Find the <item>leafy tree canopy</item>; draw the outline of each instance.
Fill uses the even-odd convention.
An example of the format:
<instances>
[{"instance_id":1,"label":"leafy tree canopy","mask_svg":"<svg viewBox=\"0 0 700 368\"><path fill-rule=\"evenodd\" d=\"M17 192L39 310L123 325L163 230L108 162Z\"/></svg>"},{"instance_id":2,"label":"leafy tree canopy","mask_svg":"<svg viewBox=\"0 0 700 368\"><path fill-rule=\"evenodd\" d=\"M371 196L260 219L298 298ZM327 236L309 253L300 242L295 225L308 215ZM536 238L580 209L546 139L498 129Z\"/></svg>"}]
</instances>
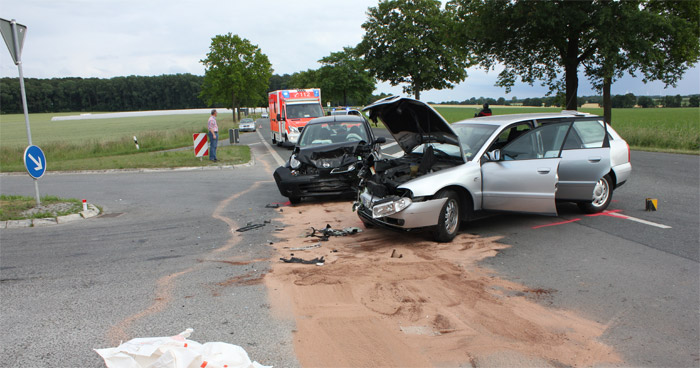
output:
<instances>
[{"instance_id":1,"label":"leafy tree canopy","mask_svg":"<svg viewBox=\"0 0 700 368\"><path fill-rule=\"evenodd\" d=\"M579 65L584 65L587 74L595 84L601 85L603 80L621 76L624 71L642 71L645 80L661 80L667 83L675 83L687 68L698 60L700 45L700 1L677 2L655 1L609 1L605 0L575 1L554 0L547 1L451 0L446 4L454 19L454 32L464 50L469 50L465 57L474 57L485 69L492 69L499 63L505 66L498 79L497 85L505 87L508 93L518 78L527 83L541 81L550 88L550 92L566 91L566 109L576 109Z\"/></svg>"},{"instance_id":2,"label":"leafy tree canopy","mask_svg":"<svg viewBox=\"0 0 700 368\"><path fill-rule=\"evenodd\" d=\"M366 30L363 39L357 47L359 54L364 56L367 68L377 79L390 82L392 86L407 84L403 89L405 93L413 93L418 100L422 90L452 88L454 83L459 83L467 77L466 68L472 64L452 46L448 14L441 9L441 2L437 0L386 0L368 9L368 20L361 26Z\"/></svg>"},{"instance_id":3,"label":"leafy tree canopy","mask_svg":"<svg viewBox=\"0 0 700 368\"><path fill-rule=\"evenodd\" d=\"M345 47L342 51L334 52L318 61L324 65L318 70L318 77L320 78L323 94L332 101L347 106L349 100L359 105L366 104L368 100L375 88L375 80L365 68L363 60L357 56L354 48L350 47Z\"/></svg>"},{"instance_id":4,"label":"leafy tree canopy","mask_svg":"<svg viewBox=\"0 0 700 368\"><path fill-rule=\"evenodd\" d=\"M220 104L232 108L238 108L242 106L258 106L265 103L265 93L268 87L269 80L272 75L272 68L267 56L261 52L257 45L253 45L250 41L229 33L225 35L218 35L213 38L210 49L205 59L200 61L205 65L205 75L201 95L209 105Z\"/></svg>"}]
</instances>

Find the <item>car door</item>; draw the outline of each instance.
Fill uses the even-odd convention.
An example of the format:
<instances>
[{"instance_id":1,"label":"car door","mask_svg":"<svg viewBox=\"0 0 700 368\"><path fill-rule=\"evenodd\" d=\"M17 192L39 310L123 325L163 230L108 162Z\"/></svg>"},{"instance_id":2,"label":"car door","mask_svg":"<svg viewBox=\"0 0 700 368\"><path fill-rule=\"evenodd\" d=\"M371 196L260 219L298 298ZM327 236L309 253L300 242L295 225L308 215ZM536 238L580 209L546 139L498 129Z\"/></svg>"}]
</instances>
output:
<instances>
[{"instance_id":1,"label":"car door","mask_svg":"<svg viewBox=\"0 0 700 368\"><path fill-rule=\"evenodd\" d=\"M544 126L527 132L505 146L501 151L500 159L496 161L488 160L482 163L482 192L483 208L488 210L509 211L556 215L556 194L558 182L558 171L561 160L559 153L571 123L564 123Z\"/></svg>"},{"instance_id":2,"label":"car door","mask_svg":"<svg viewBox=\"0 0 700 368\"><path fill-rule=\"evenodd\" d=\"M568 133L560 155L561 159L559 170L559 185L556 197L559 200L590 201L593 196L593 191L597 182L610 171L610 146L603 121L597 119L582 119L574 121Z\"/></svg>"}]
</instances>

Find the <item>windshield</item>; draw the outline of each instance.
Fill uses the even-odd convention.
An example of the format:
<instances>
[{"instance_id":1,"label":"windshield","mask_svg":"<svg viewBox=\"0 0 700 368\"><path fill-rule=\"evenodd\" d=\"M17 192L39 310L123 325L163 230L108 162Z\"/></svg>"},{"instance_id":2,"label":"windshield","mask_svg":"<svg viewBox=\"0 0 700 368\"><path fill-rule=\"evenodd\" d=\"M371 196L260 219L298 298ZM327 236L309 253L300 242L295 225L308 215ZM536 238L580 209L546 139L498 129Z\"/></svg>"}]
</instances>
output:
<instances>
[{"instance_id":1,"label":"windshield","mask_svg":"<svg viewBox=\"0 0 700 368\"><path fill-rule=\"evenodd\" d=\"M241 120L241 122L242 124L247 123L252 123L254 122L253 119L249 118L245 118Z\"/></svg>"},{"instance_id":2,"label":"windshield","mask_svg":"<svg viewBox=\"0 0 700 368\"><path fill-rule=\"evenodd\" d=\"M456 158L461 160L460 157L460 151L458 146L450 144L436 143L425 143L427 144L422 144L413 149L412 154L423 154L427 146L432 146L434 153L438 156L447 156Z\"/></svg>"},{"instance_id":3,"label":"windshield","mask_svg":"<svg viewBox=\"0 0 700 368\"><path fill-rule=\"evenodd\" d=\"M288 119L312 118L324 116L320 103L309 103L307 104L291 104L287 105L286 110Z\"/></svg>"},{"instance_id":4,"label":"windshield","mask_svg":"<svg viewBox=\"0 0 700 368\"><path fill-rule=\"evenodd\" d=\"M301 147L326 144L350 142L369 141L367 132L363 124L359 122L331 122L329 123L307 125L300 138L298 145Z\"/></svg>"},{"instance_id":5,"label":"windshield","mask_svg":"<svg viewBox=\"0 0 700 368\"><path fill-rule=\"evenodd\" d=\"M477 153L482 147L497 128L498 126L482 124L461 123L451 125L452 130L456 133L459 138L461 146L467 161L472 160Z\"/></svg>"}]
</instances>

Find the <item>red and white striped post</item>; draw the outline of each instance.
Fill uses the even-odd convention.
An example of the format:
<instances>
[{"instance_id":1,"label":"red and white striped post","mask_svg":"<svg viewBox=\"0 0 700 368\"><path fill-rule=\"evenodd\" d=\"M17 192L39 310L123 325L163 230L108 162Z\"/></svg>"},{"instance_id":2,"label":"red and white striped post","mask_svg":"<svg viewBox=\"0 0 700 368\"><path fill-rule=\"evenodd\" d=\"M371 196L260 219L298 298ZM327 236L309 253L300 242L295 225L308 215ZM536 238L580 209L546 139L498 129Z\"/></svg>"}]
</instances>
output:
<instances>
[{"instance_id":1,"label":"red and white striped post","mask_svg":"<svg viewBox=\"0 0 700 368\"><path fill-rule=\"evenodd\" d=\"M194 133L193 135L194 149L195 157L199 157L201 161L203 156L207 156L209 153L208 151L209 147L207 135L206 133Z\"/></svg>"}]
</instances>

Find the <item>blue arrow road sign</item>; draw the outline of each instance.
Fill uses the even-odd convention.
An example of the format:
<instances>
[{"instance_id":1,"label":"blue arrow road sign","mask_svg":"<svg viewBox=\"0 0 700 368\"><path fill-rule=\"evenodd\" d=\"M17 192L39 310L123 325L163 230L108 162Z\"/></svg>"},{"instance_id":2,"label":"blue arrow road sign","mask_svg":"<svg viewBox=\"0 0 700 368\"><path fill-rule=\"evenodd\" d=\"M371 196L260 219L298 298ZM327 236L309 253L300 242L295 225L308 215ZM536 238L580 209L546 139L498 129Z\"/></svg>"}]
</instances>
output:
<instances>
[{"instance_id":1,"label":"blue arrow road sign","mask_svg":"<svg viewBox=\"0 0 700 368\"><path fill-rule=\"evenodd\" d=\"M29 175L36 179L40 178L44 173L46 169L46 162L44 154L42 150L38 146L30 145L25 149L23 158L25 166Z\"/></svg>"}]
</instances>

